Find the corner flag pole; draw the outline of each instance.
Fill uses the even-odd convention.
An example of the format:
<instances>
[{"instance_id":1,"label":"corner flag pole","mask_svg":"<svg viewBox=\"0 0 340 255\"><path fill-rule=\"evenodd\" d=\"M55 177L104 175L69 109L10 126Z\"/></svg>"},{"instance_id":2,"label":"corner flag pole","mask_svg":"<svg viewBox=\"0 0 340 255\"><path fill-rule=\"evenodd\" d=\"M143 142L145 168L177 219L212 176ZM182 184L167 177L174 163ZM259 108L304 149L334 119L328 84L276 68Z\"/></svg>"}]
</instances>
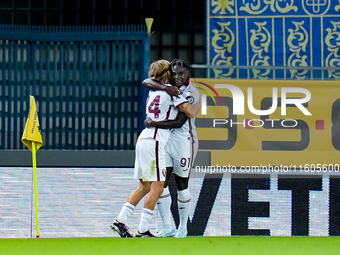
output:
<instances>
[{"instance_id":1,"label":"corner flag pole","mask_svg":"<svg viewBox=\"0 0 340 255\"><path fill-rule=\"evenodd\" d=\"M39 238L39 225L38 208L38 200L37 183L37 178L36 161L36 147L35 142L32 142L32 153L33 169L34 187L35 206L35 210L36 228L36 237Z\"/></svg>"},{"instance_id":2,"label":"corner flag pole","mask_svg":"<svg viewBox=\"0 0 340 255\"><path fill-rule=\"evenodd\" d=\"M28 117L22 138L22 142L32 151L33 173L34 188L35 206L36 231L36 237L39 238L39 226L38 207L38 203L37 180L36 157L36 152L43 144L41 135L39 121L34 97L30 95L30 109Z\"/></svg>"}]
</instances>

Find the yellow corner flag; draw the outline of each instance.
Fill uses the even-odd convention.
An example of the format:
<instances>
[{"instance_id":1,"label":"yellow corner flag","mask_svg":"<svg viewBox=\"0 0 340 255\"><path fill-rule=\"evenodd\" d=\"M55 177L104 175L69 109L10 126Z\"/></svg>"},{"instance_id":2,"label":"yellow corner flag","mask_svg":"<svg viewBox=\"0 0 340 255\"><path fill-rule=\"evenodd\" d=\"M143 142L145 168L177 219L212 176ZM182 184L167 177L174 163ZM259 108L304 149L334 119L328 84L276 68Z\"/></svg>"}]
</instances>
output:
<instances>
[{"instance_id":1,"label":"yellow corner flag","mask_svg":"<svg viewBox=\"0 0 340 255\"><path fill-rule=\"evenodd\" d=\"M36 146L36 150L37 150L43 145L42 138L40 131L40 128L38 116L36 109L36 107L35 100L33 96L30 96L30 109L28 117L24 131L22 138L22 142L32 151L32 142L34 142Z\"/></svg>"},{"instance_id":2,"label":"yellow corner flag","mask_svg":"<svg viewBox=\"0 0 340 255\"><path fill-rule=\"evenodd\" d=\"M32 151L33 171L34 191L35 199L36 233L36 237L39 238L39 226L38 207L38 203L37 182L36 158L36 151L43 145L42 138L40 131L40 128L38 116L36 108L35 100L33 96L30 96L30 108L28 117L22 138L22 142Z\"/></svg>"}]
</instances>

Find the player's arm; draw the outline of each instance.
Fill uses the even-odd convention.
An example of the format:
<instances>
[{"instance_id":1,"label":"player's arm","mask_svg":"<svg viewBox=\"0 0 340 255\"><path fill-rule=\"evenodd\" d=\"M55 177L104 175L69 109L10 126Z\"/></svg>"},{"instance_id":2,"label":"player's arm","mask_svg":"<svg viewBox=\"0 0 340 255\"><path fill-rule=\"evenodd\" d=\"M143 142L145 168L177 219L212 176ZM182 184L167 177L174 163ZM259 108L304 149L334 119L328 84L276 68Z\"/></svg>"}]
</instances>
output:
<instances>
[{"instance_id":1,"label":"player's arm","mask_svg":"<svg viewBox=\"0 0 340 255\"><path fill-rule=\"evenodd\" d=\"M180 112L178 112L176 119L172 120L157 121L153 121L151 118L147 117L144 122L145 127L153 127L167 129L176 128L180 128L186 122L187 118L187 117L184 113Z\"/></svg>"},{"instance_id":2,"label":"player's arm","mask_svg":"<svg viewBox=\"0 0 340 255\"><path fill-rule=\"evenodd\" d=\"M191 118L196 117L199 112L201 108L201 97L199 97L199 99L198 103L191 105L190 106L190 114Z\"/></svg>"},{"instance_id":3,"label":"player's arm","mask_svg":"<svg viewBox=\"0 0 340 255\"><path fill-rule=\"evenodd\" d=\"M190 115L190 103L186 102L187 103L184 103L178 106L179 109L184 113L185 113L185 114L188 118L192 117Z\"/></svg>"},{"instance_id":4,"label":"player's arm","mask_svg":"<svg viewBox=\"0 0 340 255\"><path fill-rule=\"evenodd\" d=\"M165 92L171 96L179 96L179 92L176 86L169 86L162 84L156 80L152 78L147 78L142 82L143 86L151 90L160 90L167 91Z\"/></svg>"},{"instance_id":5,"label":"player's arm","mask_svg":"<svg viewBox=\"0 0 340 255\"><path fill-rule=\"evenodd\" d=\"M200 98L199 102L193 105L190 105L190 103L185 103L178 106L179 109L185 113L188 118L192 118L196 116L200 110L201 106L201 100Z\"/></svg>"}]
</instances>

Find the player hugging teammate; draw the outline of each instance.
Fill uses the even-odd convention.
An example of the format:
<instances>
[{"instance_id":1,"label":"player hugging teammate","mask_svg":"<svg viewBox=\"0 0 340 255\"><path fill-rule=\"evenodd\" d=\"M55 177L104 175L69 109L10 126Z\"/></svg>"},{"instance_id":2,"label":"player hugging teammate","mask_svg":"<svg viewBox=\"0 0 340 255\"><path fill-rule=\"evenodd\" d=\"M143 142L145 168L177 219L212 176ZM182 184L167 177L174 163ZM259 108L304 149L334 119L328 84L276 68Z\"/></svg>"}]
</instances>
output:
<instances>
[{"instance_id":1,"label":"player hugging teammate","mask_svg":"<svg viewBox=\"0 0 340 255\"><path fill-rule=\"evenodd\" d=\"M160 237L166 237L170 236L183 237L187 237L187 224L189 213L191 197L188 187L188 184L191 168L197 153L198 145L198 140L195 123L195 118L199 111L201 106L200 96L197 88L191 83L189 75L190 65L182 60L176 59L171 62L171 74L173 82L178 89L181 95L187 99L190 103L190 118L180 112L175 120L156 122L148 118L144 123L148 127L173 128L169 139L165 147L165 155L167 174L163 192L157 203L158 208L163 222L163 229L155 236ZM171 225L171 197L169 192L168 183L171 173L174 173L178 192L178 204L180 223L176 235ZM152 82L152 79L146 79L143 83L148 89L166 89Z\"/></svg>"},{"instance_id":2,"label":"player hugging teammate","mask_svg":"<svg viewBox=\"0 0 340 255\"><path fill-rule=\"evenodd\" d=\"M164 180L170 176L172 169L175 173L179 192L178 200L179 208L184 208L182 214L180 210L181 223L176 236L184 238L187 234L187 223L190 200L190 194L188 188L188 181L190 169L197 147L193 141L197 141L197 135L192 133L192 128L190 124L191 118L197 115L200 107L191 107L186 98L190 99L191 95L190 91L189 66L183 61L172 62L171 64L165 60L160 60L151 64L149 72L149 77L153 77L151 88L146 105L147 120L146 121L147 128L144 129L139 136L136 144L135 175L135 179L139 179L139 187L131 193L118 216L116 220L111 224L111 228L117 232L122 237L133 237L126 225L126 221L130 217L139 201L147 194L144 204L140 221L137 237L153 237L149 230L149 223L152 217L154 208L157 200L166 201L162 210L160 205L160 210L164 223L164 227L159 236L169 236L174 234L170 222L170 208L171 200L168 188L163 189L165 186ZM174 138L184 135L187 137L181 137L181 141L188 140L190 143L183 143L183 153L177 163L178 155L172 155L171 150L174 146L167 142L176 129L172 130L173 125L179 129L184 128L182 133L175 134ZM178 95L178 90L173 88L169 83L172 79L172 77L179 89L186 96ZM188 127L184 127L188 121ZM197 91L198 99L199 95Z\"/></svg>"}]
</instances>

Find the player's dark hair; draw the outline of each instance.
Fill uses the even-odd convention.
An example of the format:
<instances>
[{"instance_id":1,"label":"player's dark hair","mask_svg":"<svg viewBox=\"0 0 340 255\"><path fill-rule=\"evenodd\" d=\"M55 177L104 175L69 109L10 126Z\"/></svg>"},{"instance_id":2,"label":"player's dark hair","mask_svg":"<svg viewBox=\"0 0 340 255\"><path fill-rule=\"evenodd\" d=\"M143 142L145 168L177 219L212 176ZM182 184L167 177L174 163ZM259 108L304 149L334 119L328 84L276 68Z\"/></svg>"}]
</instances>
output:
<instances>
[{"instance_id":1,"label":"player's dark hair","mask_svg":"<svg viewBox=\"0 0 340 255\"><path fill-rule=\"evenodd\" d=\"M191 68L191 65L187 62L186 62L182 59L175 59L171 61L170 64L170 71L172 74L172 69L176 66L180 66L185 67L189 72Z\"/></svg>"}]
</instances>

